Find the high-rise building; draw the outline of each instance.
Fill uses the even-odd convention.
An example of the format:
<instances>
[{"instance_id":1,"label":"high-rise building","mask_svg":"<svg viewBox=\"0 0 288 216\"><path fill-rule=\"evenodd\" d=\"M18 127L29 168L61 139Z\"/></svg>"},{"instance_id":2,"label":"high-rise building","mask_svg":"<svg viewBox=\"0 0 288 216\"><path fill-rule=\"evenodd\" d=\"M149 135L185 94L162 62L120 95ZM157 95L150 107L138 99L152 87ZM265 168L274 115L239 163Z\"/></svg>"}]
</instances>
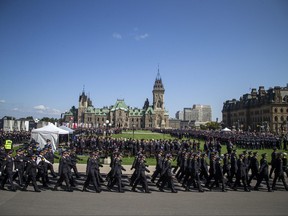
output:
<instances>
[{"instance_id":1,"label":"high-rise building","mask_svg":"<svg viewBox=\"0 0 288 216\"><path fill-rule=\"evenodd\" d=\"M177 111L175 115L175 118L179 120L184 120L184 112L182 111Z\"/></svg>"},{"instance_id":2,"label":"high-rise building","mask_svg":"<svg viewBox=\"0 0 288 216\"><path fill-rule=\"evenodd\" d=\"M179 111L176 113L176 117L177 119L190 122L190 121L199 122L207 122L211 121L212 117L212 110L210 105L195 105L195 104L191 107L193 108L183 108L183 111ZM183 118L180 118L181 117Z\"/></svg>"}]
</instances>

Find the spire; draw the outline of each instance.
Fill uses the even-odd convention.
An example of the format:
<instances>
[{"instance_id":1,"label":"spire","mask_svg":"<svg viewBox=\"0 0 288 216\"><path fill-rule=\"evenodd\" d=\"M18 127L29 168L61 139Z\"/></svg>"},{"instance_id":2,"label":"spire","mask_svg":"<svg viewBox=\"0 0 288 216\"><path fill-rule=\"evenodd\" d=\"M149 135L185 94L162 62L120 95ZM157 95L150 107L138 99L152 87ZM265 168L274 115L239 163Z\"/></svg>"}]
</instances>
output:
<instances>
[{"instance_id":1,"label":"spire","mask_svg":"<svg viewBox=\"0 0 288 216\"><path fill-rule=\"evenodd\" d=\"M159 69L159 63L158 65L158 69L156 79L154 85L154 90L157 90L155 89L160 90L164 90L164 88L160 74Z\"/></svg>"},{"instance_id":2,"label":"spire","mask_svg":"<svg viewBox=\"0 0 288 216\"><path fill-rule=\"evenodd\" d=\"M158 65L158 72L156 78L156 80L161 80L161 78L159 70L159 63Z\"/></svg>"},{"instance_id":3,"label":"spire","mask_svg":"<svg viewBox=\"0 0 288 216\"><path fill-rule=\"evenodd\" d=\"M83 93L85 93L85 83L83 86Z\"/></svg>"}]
</instances>

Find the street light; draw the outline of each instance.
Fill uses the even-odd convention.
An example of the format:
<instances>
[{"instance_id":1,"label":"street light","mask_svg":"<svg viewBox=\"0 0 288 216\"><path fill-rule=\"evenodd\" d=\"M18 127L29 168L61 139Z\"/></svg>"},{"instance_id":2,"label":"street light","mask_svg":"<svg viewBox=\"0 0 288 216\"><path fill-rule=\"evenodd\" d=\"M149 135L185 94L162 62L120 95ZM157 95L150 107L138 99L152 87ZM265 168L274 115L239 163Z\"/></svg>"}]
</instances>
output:
<instances>
[{"instance_id":1,"label":"street light","mask_svg":"<svg viewBox=\"0 0 288 216\"><path fill-rule=\"evenodd\" d=\"M105 128L105 132L107 136L108 133L108 128L111 127L111 123L109 123L109 119L108 121L107 119L103 125Z\"/></svg>"},{"instance_id":2,"label":"street light","mask_svg":"<svg viewBox=\"0 0 288 216\"><path fill-rule=\"evenodd\" d=\"M133 140L134 138L135 125L133 123L132 127L133 133Z\"/></svg>"}]
</instances>

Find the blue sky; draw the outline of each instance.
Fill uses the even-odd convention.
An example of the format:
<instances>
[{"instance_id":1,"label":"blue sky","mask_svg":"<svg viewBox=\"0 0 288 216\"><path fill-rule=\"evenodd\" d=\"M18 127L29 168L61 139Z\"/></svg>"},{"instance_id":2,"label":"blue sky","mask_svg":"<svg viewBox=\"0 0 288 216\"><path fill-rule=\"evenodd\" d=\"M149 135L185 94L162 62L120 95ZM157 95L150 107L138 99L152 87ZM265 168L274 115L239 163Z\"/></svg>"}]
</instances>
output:
<instances>
[{"instance_id":1,"label":"blue sky","mask_svg":"<svg viewBox=\"0 0 288 216\"><path fill-rule=\"evenodd\" d=\"M217 0L206 1L202 0L148 0L144 1L130 0L86 0L82 1L68 0L51 1L35 0L20 1L0 0L0 117L10 115L19 118L33 115L34 118L51 117L60 118L60 114L74 106L78 107L78 98L85 84L85 92L89 93L95 107L111 106L119 99L125 99L126 104L133 107L142 107L146 98L152 103L152 91L159 64L160 72L165 89L165 106L172 118L177 111L195 104L212 105L212 120L223 118L221 112L224 101L234 98L238 99L252 88L264 87L285 86L288 82L288 1L266 0Z\"/></svg>"}]
</instances>

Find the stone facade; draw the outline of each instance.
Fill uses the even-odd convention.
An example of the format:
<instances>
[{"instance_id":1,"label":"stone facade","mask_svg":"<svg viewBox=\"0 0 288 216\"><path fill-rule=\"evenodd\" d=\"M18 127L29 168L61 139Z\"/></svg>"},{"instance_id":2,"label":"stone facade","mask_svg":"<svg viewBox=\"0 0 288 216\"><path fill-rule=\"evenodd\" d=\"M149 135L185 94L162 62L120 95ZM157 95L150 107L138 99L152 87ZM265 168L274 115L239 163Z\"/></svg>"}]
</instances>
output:
<instances>
[{"instance_id":1,"label":"stone facade","mask_svg":"<svg viewBox=\"0 0 288 216\"><path fill-rule=\"evenodd\" d=\"M240 100L232 99L234 100L228 100L223 104L222 117L223 124L228 127L241 130L250 131L261 131L278 133L279 134L287 132L288 122L288 86L284 87L275 86L276 87L265 90L263 86L259 86L258 93L255 88L251 90L251 94L246 94L241 97Z\"/></svg>"},{"instance_id":2,"label":"stone facade","mask_svg":"<svg viewBox=\"0 0 288 216\"><path fill-rule=\"evenodd\" d=\"M124 99L118 99L115 104L109 107L97 108L94 107L90 98L85 94L84 89L79 98L79 105L78 109L72 109L64 114L64 121L68 126L73 127L100 127L107 126L107 124L112 127L123 128L147 129L156 128L169 128L169 115L164 106L165 102L164 97L165 90L158 70L158 73L154 85L152 93L153 95L153 103L151 106L147 98L142 109L136 108L131 107L126 105Z\"/></svg>"}]
</instances>

